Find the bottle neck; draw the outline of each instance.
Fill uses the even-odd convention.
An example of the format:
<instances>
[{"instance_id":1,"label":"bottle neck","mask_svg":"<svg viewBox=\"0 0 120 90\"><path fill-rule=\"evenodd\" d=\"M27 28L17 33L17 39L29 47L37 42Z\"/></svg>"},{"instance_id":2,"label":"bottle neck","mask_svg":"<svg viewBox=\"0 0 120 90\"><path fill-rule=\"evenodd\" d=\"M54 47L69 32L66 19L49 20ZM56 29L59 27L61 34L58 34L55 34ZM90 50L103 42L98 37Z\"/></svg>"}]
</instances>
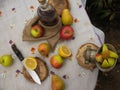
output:
<instances>
[{"instance_id":1,"label":"bottle neck","mask_svg":"<svg viewBox=\"0 0 120 90\"><path fill-rule=\"evenodd\" d=\"M43 2L39 2L40 4L38 8L42 10L43 11L45 11L48 7L49 9L49 5L47 1L45 0Z\"/></svg>"},{"instance_id":2,"label":"bottle neck","mask_svg":"<svg viewBox=\"0 0 120 90\"><path fill-rule=\"evenodd\" d=\"M41 4L43 4L49 1L47 0L39 0L37 1Z\"/></svg>"},{"instance_id":3,"label":"bottle neck","mask_svg":"<svg viewBox=\"0 0 120 90\"><path fill-rule=\"evenodd\" d=\"M55 9L51 6L53 5L51 5L47 2L43 3L45 4L40 4L40 6L38 8L43 11L53 10Z\"/></svg>"}]
</instances>

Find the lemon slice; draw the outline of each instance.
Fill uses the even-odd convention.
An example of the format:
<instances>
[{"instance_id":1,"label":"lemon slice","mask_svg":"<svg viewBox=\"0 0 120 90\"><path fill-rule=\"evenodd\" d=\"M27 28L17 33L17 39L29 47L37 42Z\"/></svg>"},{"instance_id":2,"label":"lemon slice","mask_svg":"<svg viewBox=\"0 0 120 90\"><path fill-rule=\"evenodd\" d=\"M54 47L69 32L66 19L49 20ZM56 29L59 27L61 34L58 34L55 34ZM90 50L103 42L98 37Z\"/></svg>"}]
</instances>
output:
<instances>
[{"instance_id":1,"label":"lemon slice","mask_svg":"<svg viewBox=\"0 0 120 90\"><path fill-rule=\"evenodd\" d=\"M72 52L71 54L71 51L67 46L63 45L59 47L58 52L58 53L61 57L66 58L70 56L71 56Z\"/></svg>"},{"instance_id":2,"label":"lemon slice","mask_svg":"<svg viewBox=\"0 0 120 90\"><path fill-rule=\"evenodd\" d=\"M37 62L35 58L33 57L29 57L24 59L24 64L26 68L33 70L37 67Z\"/></svg>"}]
</instances>

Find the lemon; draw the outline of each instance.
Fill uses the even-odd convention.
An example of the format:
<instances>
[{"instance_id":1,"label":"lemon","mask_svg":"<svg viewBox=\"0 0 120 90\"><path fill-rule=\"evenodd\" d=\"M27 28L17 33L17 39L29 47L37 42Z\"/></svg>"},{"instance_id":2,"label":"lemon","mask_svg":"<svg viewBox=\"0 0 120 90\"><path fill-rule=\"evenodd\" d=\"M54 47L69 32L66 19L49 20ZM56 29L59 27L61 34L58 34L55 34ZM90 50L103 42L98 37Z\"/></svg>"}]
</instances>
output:
<instances>
[{"instance_id":1,"label":"lemon","mask_svg":"<svg viewBox=\"0 0 120 90\"><path fill-rule=\"evenodd\" d=\"M37 62L35 58L33 57L27 57L29 58L25 58L24 61L24 66L29 69L34 70L37 66Z\"/></svg>"},{"instance_id":2,"label":"lemon","mask_svg":"<svg viewBox=\"0 0 120 90\"><path fill-rule=\"evenodd\" d=\"M58 53L61 57L65 58L70 57L72 53L71 52L71 51L67 46L63 45L58 48Z\"/></svg>"}]
</instances>

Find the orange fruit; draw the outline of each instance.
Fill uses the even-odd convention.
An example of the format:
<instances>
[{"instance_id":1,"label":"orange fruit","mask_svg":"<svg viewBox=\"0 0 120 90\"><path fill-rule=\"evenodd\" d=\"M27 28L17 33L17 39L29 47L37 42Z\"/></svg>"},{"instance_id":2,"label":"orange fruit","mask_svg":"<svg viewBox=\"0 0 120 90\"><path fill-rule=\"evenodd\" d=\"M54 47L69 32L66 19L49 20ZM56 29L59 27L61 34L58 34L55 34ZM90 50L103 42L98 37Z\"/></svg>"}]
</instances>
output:
<instances>
[{"instance_id":1,"label":"orange fruit","mask_svg":"<svg viewBox=\"0 0 120 90\"><path fill-rule=\"evenodd\" d=\"M62 57L65 58L70 57L72 54L71 50L65 45L61 45L58 50L58 54Z\"/></svg>"},{"instance_id":2,"label":"orange fruit","mask_svg":"<svg viewBox=\"0 0 120 90\"><path fill-rule=\"evenodd\" d=\"M37 62L35 58L33 57L28 57L24 59L24 66L29 69L34 70L37 66Z\"/></svg>"}]
</instances>

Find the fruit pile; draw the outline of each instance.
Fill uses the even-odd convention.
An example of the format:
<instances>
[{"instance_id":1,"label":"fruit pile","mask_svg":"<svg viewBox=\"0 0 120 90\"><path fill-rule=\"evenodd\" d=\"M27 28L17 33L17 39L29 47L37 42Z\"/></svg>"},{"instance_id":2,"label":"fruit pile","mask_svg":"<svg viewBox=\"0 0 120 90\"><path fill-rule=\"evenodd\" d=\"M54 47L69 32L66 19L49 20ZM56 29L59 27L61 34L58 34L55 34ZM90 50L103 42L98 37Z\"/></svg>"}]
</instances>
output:
<instances>
[{"instance_id":1,"label":"fruit pile","mask_svg":"<svg viewBox=\"0 0 120 90\"><path fill-rule=\"evenodd\" d=\"M114 51L115 50L111 48L113 47L111 47L107 44L103 44L102 46L96 55L96 61L100 66L101 68L106 69L110 68L114 66L116 62L117 57L118 59L118 54Z\"/></svg>"},{"instance_id":2,"label":"fruit pile","mask_svg":"<svg viewBox=\"0 0 120 90\"><path fill-rule=\"evenodd\" d=\"M69 40L73 37L74 33L74 31L72 27L71 26L73 22L73 18L71 14L69 9L64 9L62 12L61 16L61 20L63 25L60 31L60 35L61 39L65 40ZM31 29L30 33L32 37L36 38L40 38L40 37L44 36L45 30L44 32L44 28L43 28L38 24L36 24L32 26Z\"/></svg>"},{"instance_id":3,"label":"fruit pile","mask_svg":"<svg viewBox=\"0 0 120 90\"><path fill-rule=\"evenodd\" d=\"M72 27L71 26L73 22L73 18L71 14L69 9L64 9L62 12L61 18L63 26L60 32L60 35L61 39L65 40L69 40L73 37L74 33L74 31Z\"/></svg>"}]
</instances>

